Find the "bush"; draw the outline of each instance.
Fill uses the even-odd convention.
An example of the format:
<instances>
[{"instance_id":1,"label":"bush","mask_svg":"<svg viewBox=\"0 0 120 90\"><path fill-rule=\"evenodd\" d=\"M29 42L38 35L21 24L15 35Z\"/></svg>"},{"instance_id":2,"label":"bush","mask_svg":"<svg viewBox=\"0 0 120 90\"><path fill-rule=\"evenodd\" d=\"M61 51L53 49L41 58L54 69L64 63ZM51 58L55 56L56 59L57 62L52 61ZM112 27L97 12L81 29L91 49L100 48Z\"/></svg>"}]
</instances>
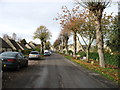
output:
<instances>
[{"instance_id":1,"label":"bush","mask_svg":"<svg viewBox=\"0 0 120 90\"><path fill-rule=\"evenodd\" d=\"M34 48L33 51L36 51L40 52L41 51L40 48Z\"/></svg>"},{"instance_id":2,"label":"bush","mask_svg":"<svg viewBox=\"0 0 120 90\"><path fill-rule=\"evenodd\" d=\"M29 55L29 53L33 50L31 49L25 49L25 50L21 52L25 55Z\"/></svg>"},{"instance_id":3,"label":"bush","mask_svg":"<svg viewBox=\"0 0 120 90\"><path fill-rule=\"evenodd\" d=\"M105 63L108 64L117 66L120 65L120 60L119 62L120 58L120 55L113 55L106 53L105 54Z\"/></svg>"},{"instance_id":4,"label":"bush","mask_svg":"<svg viewBox=\"0 0 120 90\"><path fill-rule=\"evenodd\" d=\"M92 52L90 53L89 54L89 58L95 60L99 60L99 57L97 52Z\"/></svg>"},{"instance_id":5,"label":"bush","mask_svg":"<svg viewBox=\"0 0 120 90\"><path fill-rule=\"evenodd\" d=\"M66 51L64 49L63 54L66 54Z\"/></svg>"},{"instance_id":6,"label":"bush","mask_svg":"<svg viewBox=\"0 0 120 90\"><path fill-rule=\"evenodd\" d=\"M77 55L80 55L80 58L85 57L86 57L86 53L82 51L80 52L78 52Z\"/></svg>"},{"instance_id":7,"label":"bush","mask_svg":"<svg viewBox=\"0 0 120 90\"><path fill-rule=\"evenodd\" d=\"M116 54L117 55L112 55L108 53L104 53L105 57L105 64L113 65L117 66L120 65L120 60L119 62L120 59L120 55ZM95 59L99 60L99 57L97 52L92 52L94 53L90 53L89 56L90 59L97 60Z\"/></svg>"}]
</instances>

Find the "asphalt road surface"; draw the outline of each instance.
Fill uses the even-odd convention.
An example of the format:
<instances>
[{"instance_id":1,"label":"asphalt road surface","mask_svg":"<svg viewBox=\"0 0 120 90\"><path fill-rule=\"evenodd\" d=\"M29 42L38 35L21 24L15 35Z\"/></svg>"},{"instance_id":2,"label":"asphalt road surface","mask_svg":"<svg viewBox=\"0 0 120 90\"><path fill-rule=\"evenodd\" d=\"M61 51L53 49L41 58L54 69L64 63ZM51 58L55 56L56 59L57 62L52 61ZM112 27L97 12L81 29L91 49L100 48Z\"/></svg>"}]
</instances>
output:
<instances>
[{"instance_id":1,"label":"asphalt road surface","mask_svg":"<svg viewBox=\"0 0 120 90\"><path fill-rule=\"evenodd\" d=\"M29 66L24 68L23 68L19 71L8 70L3 72L2 84L2 88L113 88L118 86L113 82L106 79L98 74L95 73L85 69L78 65L66 59L62 56L58 54L54 53L51 54L53 55L43 58L45 59L37 60L29 60Z\"/></svg>"}]
</instances>

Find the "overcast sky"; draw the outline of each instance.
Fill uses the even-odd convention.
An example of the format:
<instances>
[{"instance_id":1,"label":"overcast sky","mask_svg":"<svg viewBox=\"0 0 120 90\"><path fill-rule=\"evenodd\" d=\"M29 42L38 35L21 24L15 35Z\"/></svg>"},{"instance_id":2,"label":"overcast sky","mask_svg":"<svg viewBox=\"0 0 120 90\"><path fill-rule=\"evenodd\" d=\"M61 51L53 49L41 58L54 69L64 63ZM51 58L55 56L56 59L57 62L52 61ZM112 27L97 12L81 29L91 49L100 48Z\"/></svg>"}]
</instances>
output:
<instances>
[{"instance_id":1,"label":"overcast sky","mask_svg":"<svg viewBox=\"0 0 120 90\"><path fill-rule=\"evenodd\" d=\"M3 35L3 34L7 34L11 36L13 34L11 33L16 33L18 38L24 39L24 38L28 41L26 42L33 41L37 43L40 43L39 40L33 40L33 34L40 25L44 25L45 26L49 29L52 34L51 43L53 43L56 39L59 34L60 30L60 26L58 22L54 20L53 20L61 10L61 7L66 5L69 8L75 7L74 0L0 0L0 37L4 36ZM112 12L116 15L118 11L118 7L115 3L110 6L112 7L110 7L105 10L108 14Z\"/></svg>"}]
</instances>

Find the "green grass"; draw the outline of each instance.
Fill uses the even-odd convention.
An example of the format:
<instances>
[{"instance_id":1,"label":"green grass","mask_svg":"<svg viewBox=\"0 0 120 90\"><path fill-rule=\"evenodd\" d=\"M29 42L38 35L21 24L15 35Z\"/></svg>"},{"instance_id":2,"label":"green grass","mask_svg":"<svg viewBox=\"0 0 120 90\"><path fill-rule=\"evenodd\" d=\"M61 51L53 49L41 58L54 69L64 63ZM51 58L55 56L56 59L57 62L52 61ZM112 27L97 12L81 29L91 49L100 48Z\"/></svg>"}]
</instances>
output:
<instances>
[{"instance_id":1,"label":"green grass","mask_svg":"<svg viewBox=\"0 0 120 90\"><path fill-rule=\"evenodd\" d=\"M72 56L63 56L66 58L70 60L72 59Z\"/></svg>"}]
</instances>

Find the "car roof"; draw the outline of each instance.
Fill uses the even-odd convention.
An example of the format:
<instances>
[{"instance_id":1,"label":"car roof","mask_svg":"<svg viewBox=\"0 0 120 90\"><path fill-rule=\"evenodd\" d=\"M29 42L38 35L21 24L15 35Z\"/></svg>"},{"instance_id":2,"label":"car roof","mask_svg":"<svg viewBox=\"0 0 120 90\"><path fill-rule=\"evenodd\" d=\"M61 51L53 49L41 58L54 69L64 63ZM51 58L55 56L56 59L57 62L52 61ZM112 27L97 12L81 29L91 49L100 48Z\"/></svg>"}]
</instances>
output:
<instances>
[{"instance_id":1,"label":"car roof","mask_svg":"<svg viewBox=\"0 0 120 90\"><path fill-rule=\"evenodd\" d=\"M3 54L8 54L8 53L16 55L21 53L19 52L17 52L7 51L2 53L1 52L1 56Z\"/></svg>"},{"instance_id":2,"label":"car roof","mask_svg":"<svg viewBox=\"0 0 120 90\"><path fill-rule=\"evenodd\" d=\"M21 52L15 52L11 51L7 51L2 53L16 53L16 54Z\"/></svg>"}]
</instances>

